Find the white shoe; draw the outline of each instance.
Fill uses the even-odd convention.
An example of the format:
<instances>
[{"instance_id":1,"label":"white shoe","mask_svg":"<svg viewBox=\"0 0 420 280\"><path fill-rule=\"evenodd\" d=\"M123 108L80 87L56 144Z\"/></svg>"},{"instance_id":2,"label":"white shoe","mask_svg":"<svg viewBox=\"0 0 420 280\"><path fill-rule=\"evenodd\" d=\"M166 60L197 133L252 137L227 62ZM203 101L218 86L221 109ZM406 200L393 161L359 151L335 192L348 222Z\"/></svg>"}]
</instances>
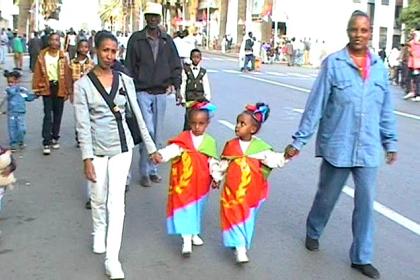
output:
<instances>
[{"instance_id":1,"label":"white shoe","mask_svg":"<svg viewBox=\"0 0 420 280\"><path fill-rule=\"evenodd\" d=\"M124 279L125 277L124 273L122 269L121 263L118 261L110 261L106 260L105 262L105 266L106 276L107 274L110 278L111 279Z\"/></svg>"},{"instance_id":2,"label":"white shoe","mask_svg":"<svg viewBox=\"0 0 420 280\"><path fill-rule=\"evenodd\" d=\"M242 247L239 247L235 249L236 261L238 263L245 263L249 262L249 259L246 253L246 248Z\"/></svg>"},{"instance_id":3,"label":"white shoe","mask_svg":"<svg viewBox=\"0 0 420 280\"><path fill-rule=\"evenodd\" d=\"M183 242L182 249L182 256L186 257L190 257L190 256L192 252L192 242Z\"/></svg>"},{"instance_id":4,"label":"white shoe","mask_svg":"<svg viewBox=\"0 0 420 280\"><path fill-rule=\"evenodd\" d=\"M43 154L46 155L50 155L51 152L50 147L49 145L45 145L43 148Z\"/></svg>"},{"instance_id":5,"label":"white shoe","mask_svg":"<svg viewBox=\"0 0 420 280\"><path fill-rule=\"evenodd\" d=\"M414 97L415 95L415 93L414 92L410 92L408 93L402 98L407 99Z\"/></svg>"},{"instance_id":6,"label":"white shoe","mask_svg":"<svg viewBox=\"0 0 420 280\"><path fill-rule=\"evenodd\" d=\"M420 96L415 96L417 97L414 97L410 100L416 102L420 102Z\"/></svg>"},{"instance_id":7,"label":"white shoe","mask_svg":"<svg viewBox=\"0 0 420 280\"><path fill-rule=\"evenodd\" d=\"M105 238L105 234L94 234L93 239L93 252L96 254L102 254L106 252Z\"/></svg>"},{"instance_id":8,"label":"white shoe","mask_svg":"<svg viewBox=\"0 0 420 280\"><path fill-rule=\"evenodd\" d=\"M52 143L52 148L55 149L59 149L60 148L60 144L59 144L58 140L54 140L53 138Z\"/></svg>"},{"instance_id":9,"label":"white shoe","mask_svg":"<svg viewBox=\"0 0 420 280\"><path fill-rule=\"evenodd\" d=\"M192 238L192 244L195 246L201 246L205 243L204 242L200 237L199 235L193 235Z\"/></svg>"}]
</instances>

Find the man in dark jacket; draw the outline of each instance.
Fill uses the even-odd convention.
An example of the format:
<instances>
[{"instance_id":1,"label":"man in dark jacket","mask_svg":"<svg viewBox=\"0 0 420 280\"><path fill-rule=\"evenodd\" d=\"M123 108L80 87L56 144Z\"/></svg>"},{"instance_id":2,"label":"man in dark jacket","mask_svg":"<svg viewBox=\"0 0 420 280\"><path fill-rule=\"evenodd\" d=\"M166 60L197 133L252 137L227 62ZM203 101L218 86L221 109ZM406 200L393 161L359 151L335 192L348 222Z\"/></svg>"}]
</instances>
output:
<instances>
[{"instance_id":1,"label":"man in dark jacket","mask_svg":"<svg viewBox=\"0 0 420 280\"><path fill-rule=\"evenodd\" d=\"M30 68L32 72L34 71L34 67L39 53L42 47L42 41L39 37L39 36L38 32L34 32L34 37L29 40L28 45L28 49L30 60Z\"/></svg>"},{"instance_id":2,"label":"man in dark jacket","mask_svg":"<svg viewBox=\"0 0 420 280\"><path fill-rule=\"evenodd\" d=\"M148 2L144 13L147 25L143 30L133 33L129 39L126 54L125 63L134 80L137 93L137 99L147 127L157 147L162 147L162 136L167 94L175 91L179 92L181 81L181 74L182 68L176 48L171 37L159 28L162 14L162 7L160 4ZM156 166L150 161L146 150L143 144L140 144L140 184L145 187L151 186L151 182L159 183L162 179L157 172Z\"/></svg>"}]
</instances>

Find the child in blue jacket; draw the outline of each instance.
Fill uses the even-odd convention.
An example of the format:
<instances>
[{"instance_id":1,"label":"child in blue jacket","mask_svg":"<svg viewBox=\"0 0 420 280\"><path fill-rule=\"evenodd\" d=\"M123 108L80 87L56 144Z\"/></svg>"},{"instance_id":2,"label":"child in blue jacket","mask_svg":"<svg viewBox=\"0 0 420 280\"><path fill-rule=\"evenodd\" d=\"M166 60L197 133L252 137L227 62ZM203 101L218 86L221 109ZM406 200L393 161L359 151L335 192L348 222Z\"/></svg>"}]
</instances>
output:
<instances>
[{"instance_id":1,"label":"child in blue jacket","mask_svg":"<svg viewBox=\"0 0 420 280\"><path fill-rule=\"evenodd\" d=\"M10 149L12 152L16 151L17 147L24 148L24 136L26 132L25 118L26 110L26 101L32 101L38 97L27 89L21 86L20 85L21 72L15 70L10 72L5 69L4 76L6 77L8 86L5 90L5 93L7 101L8 129L10 145Z\"/></svg>"}]
</instances>

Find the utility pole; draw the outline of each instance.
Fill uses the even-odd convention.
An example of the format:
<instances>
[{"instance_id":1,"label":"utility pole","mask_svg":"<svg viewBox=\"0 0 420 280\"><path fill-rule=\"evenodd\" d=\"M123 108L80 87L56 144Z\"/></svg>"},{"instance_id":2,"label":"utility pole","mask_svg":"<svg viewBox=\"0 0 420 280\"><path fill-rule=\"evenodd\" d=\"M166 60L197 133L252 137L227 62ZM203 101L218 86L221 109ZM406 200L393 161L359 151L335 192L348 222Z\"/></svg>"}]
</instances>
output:
<instances>
[{"instance_id":1,"label":"utility pole","mask_svg":"<svg viewBox=\"0 0 420 280\"><path fill-rule=\"evenodd\" d=\"M209 50L210 42L210 0L207 0L207 21L206 25L207 24L206 28L207 32L207 50Z\"/></svg>"}]
</instances>

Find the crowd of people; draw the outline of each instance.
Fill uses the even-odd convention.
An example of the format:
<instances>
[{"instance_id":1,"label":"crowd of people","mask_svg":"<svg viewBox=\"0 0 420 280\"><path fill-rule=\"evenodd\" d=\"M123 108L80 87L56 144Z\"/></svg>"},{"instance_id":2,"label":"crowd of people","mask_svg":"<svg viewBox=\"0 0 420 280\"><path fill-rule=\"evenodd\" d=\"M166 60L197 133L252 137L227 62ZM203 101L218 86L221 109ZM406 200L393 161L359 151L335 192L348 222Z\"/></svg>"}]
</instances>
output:
<instances>
[{"instance_id":1,"label":"crowd of people","mask_svg":"<svg viewBox=\"0 0 420 280\"><path fill-rule=\"evenodd\" d=\"M4 73L7 80L8 126L11 151L25 148L25 102L41 97L43 102L42 151L45 156L50 155L51 149L60 149L60 127L65 100L69 100L74 107L77 144L80 148L83 168L87 182L93 229L92 252L105 255L105 270L111 279L123 279L125 275L119 258L125 213L125 194L134 147L139 144L140 160L138 167L140 174L140 186L149 187L162 181L157 165L171 160L166 221L168 234L178 234L182 240L182 256L191 256L194 246L204 245L204 241L200 236L204 206L211 188L218 188L223 182L220 200L221 234L224 246L234 249L236 262L245 263L249 261L247 253L251 246L258 211L268 196L268 177L272 168L280 168L296 157L317 129L316 156L322 158L318 190L308 217L305 245L309 251L319 250L319 240L346 180L351 173L355 182L355 208L353 214L353 243L350 250L351 267L371 278L379 279L380 273L373 265L373 207L378 169L383 148L389 165L397 159L397 138L387 71L377 55L369 51L368 45L371 33L369 16L356 10L349 19L347 31L349 42L343 49L327 57L322 63L319 76L311 90L301 122L292 142L284 148L284 152L277 152L266 142L255 136L270 114L270 106L264 103L249 104L236 116L235 137L226 143L220 156L215 147L217 140L206 132L217 107L211 103L210 83L205 69L201 64L201 51L196 48L189 49L188 55L180 52L176 41L161 28L162 8L160 4L148 2L144 11L146 27L133 33L123 45L110 31L100 31L90 37L70 30L62 41L62 34L49 30L44 34L48 39L30 65L33 71L32 92L20 86L20 69ZM176 94L177 104L185 107L184 131L169 140L168 145L163 144L164 119L168 94ZM250 32L243 42L244 60L241 66L245 72L253 64L254 38ZM9 160L5 167L0 166L0 178L10 176L15 168L14 160ZM123 64L118 59L122 44L125 52ZM181 39L188 38L188 33L184 32ZM6 149L0 148L0 155L4 154ZM361 127L361 118L366 119ZM363 94L367 91L376 94Z\"/></svg>"}]
</instances>

